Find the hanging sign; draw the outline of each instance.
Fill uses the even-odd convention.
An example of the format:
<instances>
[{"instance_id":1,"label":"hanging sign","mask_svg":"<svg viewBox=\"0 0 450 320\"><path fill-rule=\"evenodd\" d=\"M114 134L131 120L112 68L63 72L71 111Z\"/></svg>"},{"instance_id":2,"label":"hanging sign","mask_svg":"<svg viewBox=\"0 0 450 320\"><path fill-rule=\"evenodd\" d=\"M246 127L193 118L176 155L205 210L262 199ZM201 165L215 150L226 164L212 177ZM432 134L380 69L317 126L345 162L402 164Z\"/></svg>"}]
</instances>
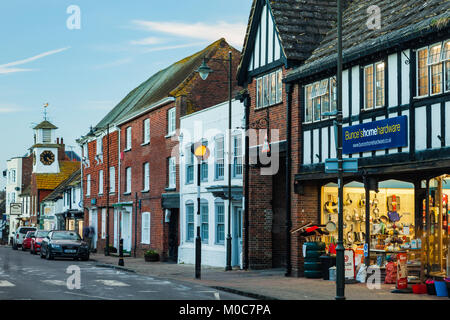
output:
<instances>
[{"instance_id":1,"label":"hanging sign","mask_svg":"<svg viewBox=\"0 0 450 320\"><path fill-rule=\"evenodd\" d=\"M269 153L270 151L270 145L268 141L268 137L266 133L265 137L263 147L261 151L263 153Z\"/></svg>"},{"instance_id":2,"label":"hanging sign","mask_svg":"<svg viewBox=\"0 0 450 320\"><path fill-rule=\"evenodd\" d=\"M348 279L355 279L356 275L355 270L355 254L354 250L350 249L346 249L344 253L344 260L345 278Z\"/></svg>"},{"instance_id":3,"label":"hanging sign","mask_svg":"<svg viewBox=\"0 0 450 320\"><path fill-rule=\"evenodd\" d=\"M20 203L11 203L10 206L10 215L21 215L22 213L22 204Z\"/></svg>"},{"instance_id":4,"label":"hanging sign","mask_svg":"<svg viewBox=\"0 0 450 320\"><path fill-rule=\"evenodd\" d=\"M405 253L398 253L397 256L397 275L396 288L399 289L407 289L408 287L407 274L407 254Z\"/></svg>"},{"instance_id":5,"label":"hanging sign","mask_svg":"<svg viewBox=\"0 0 450 320\"><path fill-rule=\"evenodd\" d=\"M399 116L401 117L390 118L383 120L370 122L343 128L343 154L352 154L369 151L381 150L400 147L405 147L408 145L407 134L407 116Z\"/></svg>"}]
</instances>

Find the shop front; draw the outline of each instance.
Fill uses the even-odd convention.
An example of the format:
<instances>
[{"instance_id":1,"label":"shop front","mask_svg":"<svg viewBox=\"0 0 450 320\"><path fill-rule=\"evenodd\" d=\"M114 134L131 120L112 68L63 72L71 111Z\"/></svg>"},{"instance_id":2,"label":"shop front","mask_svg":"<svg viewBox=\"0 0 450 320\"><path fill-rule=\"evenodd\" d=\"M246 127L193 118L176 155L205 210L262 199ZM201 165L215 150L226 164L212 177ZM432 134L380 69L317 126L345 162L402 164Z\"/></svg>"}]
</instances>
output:
<instances>
[{"instance_id":1,"label":"shop front","mask_svg":"<svg viewBox=\"0 0 450 320\"><path fill-rule=\"evenodd\" d=\"M68 211L55 215L57 216L58 228L59 230L76 231L82 238L82 234L84 225L84 215L82 211L76 210L66 210ZM55 222L56 224L56 219Z\"/></svg>"}]
</instances>

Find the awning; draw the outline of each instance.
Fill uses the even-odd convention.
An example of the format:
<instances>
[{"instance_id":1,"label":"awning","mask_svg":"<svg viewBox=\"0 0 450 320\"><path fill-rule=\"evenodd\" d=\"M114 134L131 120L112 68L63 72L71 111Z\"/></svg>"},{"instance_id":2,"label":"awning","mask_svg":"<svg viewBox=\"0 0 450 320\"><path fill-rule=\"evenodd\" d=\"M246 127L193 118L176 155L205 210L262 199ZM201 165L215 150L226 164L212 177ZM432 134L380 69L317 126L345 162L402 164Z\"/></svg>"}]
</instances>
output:
<instances>
[{"instance_id":1,"label":"awning","mask_svg":"<svg viewBox=\"0 0 450 320\"><path fill-rule=\"evenodd\" d=\"M220 198L226 200L230 199L229 198L228 186L226 185L219 185L221 186L216 186L206 187L207 191L212 193L214 197ZM241 186L231 186L231 190L232 200L237 201L241 201L243 197L243 187Z\"/></svg>"},{"instance_id":2,"label":"awning","mask_svg":"<svg viewBox=\"0 0 450 320\"><path fill-rule=\"evenodd\" d=\"M166 193L161 195L161 204L163 209L179 209L180 207L180 197L179 193Z\"/></svg>"}]
</instances>

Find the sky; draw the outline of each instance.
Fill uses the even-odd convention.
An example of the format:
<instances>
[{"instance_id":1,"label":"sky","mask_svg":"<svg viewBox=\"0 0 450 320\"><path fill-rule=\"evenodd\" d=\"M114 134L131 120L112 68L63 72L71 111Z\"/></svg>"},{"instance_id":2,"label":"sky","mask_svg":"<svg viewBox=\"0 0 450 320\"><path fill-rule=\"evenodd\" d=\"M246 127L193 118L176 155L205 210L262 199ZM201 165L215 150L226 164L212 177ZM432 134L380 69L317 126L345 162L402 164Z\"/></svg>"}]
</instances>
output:
<instances>
[{"instance_id":1,"label":"sky","mask_svg":"<svg viewBox=\"0 0 450 320\"><path fill-rule=\"evenodd\" d=\"M81 154L75 140L89 131L89 127L95 125L129 92L158 71L185 57L201 50L211 43L223 37L238 50L242 49L252 0L166 0L162 1L152 0L15 0L0 2L0 130L0 171L6 170L6 161L12 157L24 156L33 143L33 126L43 120L43 104L48 103L48 119L59 128L56 133L56 137L63 137L67 149ZM5 179L0 175L0 190L5 187Z\"/></svg>"}]
</instances>

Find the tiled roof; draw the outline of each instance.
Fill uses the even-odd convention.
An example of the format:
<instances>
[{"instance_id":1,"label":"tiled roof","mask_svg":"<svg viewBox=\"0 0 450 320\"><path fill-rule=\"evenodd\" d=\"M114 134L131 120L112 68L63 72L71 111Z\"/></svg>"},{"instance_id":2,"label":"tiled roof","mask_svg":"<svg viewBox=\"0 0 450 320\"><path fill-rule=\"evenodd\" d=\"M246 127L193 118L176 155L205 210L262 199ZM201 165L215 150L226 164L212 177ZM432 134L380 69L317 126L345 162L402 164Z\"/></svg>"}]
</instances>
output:
<instances>
[{"instance_id":1,"label":"tiled roof","mask_svg":"<svg viewBox=\"0 0 450 320\"><path fill-rule=\"evenodd\" d=\"M57 200L62 194L66 188L66 187L78 184L80 182L81 176L81 168L74 172L66 179L59 184L54 191L47 196L43 201L50 201Z\"/></svg>"},{"instance_id":2,"label":"tiled roof","mask_svg":"<svg viewBox=\"0 0 450 320\"><path fill-rule=\"evenodd\" d=\"M60 184L65 180L71 176L76 170L80 169L80 162L68 161L62 161L59 163L60 167L60 173L54 174L36 174L36 185L37 189L49 190L53 190Z\"/></svg>"},{"instance_id":3,"label":"tiled roof","mask_svg":"<svg viewBox=\"0 0 450 320\"><path fill-rule=\"evenodd\" d=\"M282 49L287 59L301 62L307 59L325 36L336 20L336 0L269 0L270 5L281 42ZM257 31L252 29L258 26L254 20L258 13L257 9L259 2L264 0L253 0L251 9L243 48L241 60L238 71L240 74L244 59L250 60L247 56L253 49L253 43L250 43L250 34Z\"/></svg>"},{"instance_id":4,"label":"tiled roof","mask_svg":"<svg viewBox=\"0 0 450 320\"><path fill-rule=\"evenodd\" d=\"M343 13L343 53L344 63L381 49L393 46L403 41L410 41L419 35L424 35L435 32L440 29L448 28L450 24L450 0L393 0L389 1L381 0L353 0ZM292 80L297 75L310 74L336 65L337 53L337 31L336 26L329 32L304 65L290 72L287 78ZM371 5L377 5L381 10L381 29L370 29L366 26L370 16L367 11Z\"/></svg>"},{"instance_id":5,"label":"tiled roof","mask_svg":"<svg viewBox=\"0 0 450 320\"><path fill-rule=\"evenodd\" d=\"M46 121L43 121L33 128L34 129L58 129L57 127L48 121L44 120Z\"/></svg>"},{"instance_id":6,"label":"tiled roof","mask_svg":"<svg viewBox=\"0 0 450 320\"><path fill-rule=\"evenodd\" d=\"M182 86L187 78L201 65L203 58L212 56L219 47L229 46L223 38L222 38L200 51L173 64L167 68L160 71L155 74L132 91L117 105L96 125L96 128L102 128L111 123L125 119L129 115L134 113L165 98L170 96Z\"/></svg>"}]
</instances>

